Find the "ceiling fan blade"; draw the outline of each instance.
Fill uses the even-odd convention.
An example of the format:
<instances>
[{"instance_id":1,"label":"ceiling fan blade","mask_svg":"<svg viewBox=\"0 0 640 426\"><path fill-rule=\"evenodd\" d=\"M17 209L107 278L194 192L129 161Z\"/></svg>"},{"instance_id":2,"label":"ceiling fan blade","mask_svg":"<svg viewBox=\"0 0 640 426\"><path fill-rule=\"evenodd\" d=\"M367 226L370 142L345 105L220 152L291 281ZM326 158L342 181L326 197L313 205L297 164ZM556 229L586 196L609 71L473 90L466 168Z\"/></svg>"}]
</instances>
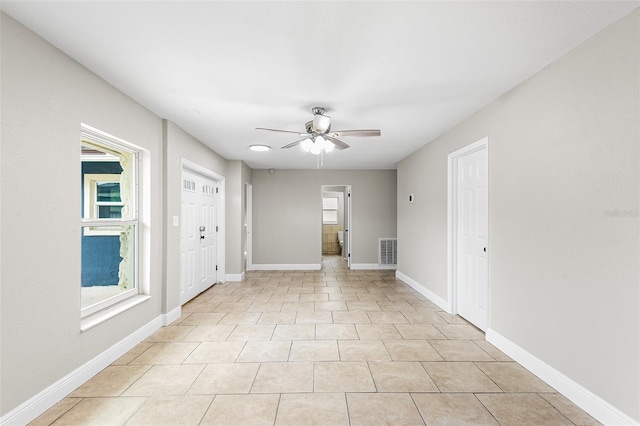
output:
<instances>
[{"instance_id":1,"label":"ceiling fan blade","mask_svg":"<svg viewBox=\"0 0 640 426\"><path fill-rule=\"evenodd\" d=\"M291 133L296 134L302 136L306 135L306 133L302 133L297 131L293 131L277 129L263 128L257 127L256 130L263 130L275 132Z\"/></svg>"},{"instance_id":2,"label":"ceiling fan blade","mask_svg":"<svg viewBox=\"0 0 640 426\"><path fill-rule=\"evenodd\" d=\"M296 146L301 143L308 139L309 138L304 138L300 140L298 140L296 141L281 147L281 149L287 149Z\"/></svg>"},{"instance_id":3,"label":"ceiling fan blade","mask_svg":"<svg viewBox=\"0 0 640 426\"><path fill-rule=\"evenodd\" d=\"M333 143L337 149L342 150L349 148L349 145L333 137L326 135L324 135L325 138Z\"/></svg>"},{"instance_id":4,"label":"ceiling fan blade","mask_svg":"<svg viewBox=\"0 0 640 426\"><path fill-rule=\"evenodd\" d=\"M332 132L330 133L332 137L357 136L363 137L374 136L380 136L382 131L375 129L368 129L366 130L345 130Z\"/></svg>"}]
</instances>

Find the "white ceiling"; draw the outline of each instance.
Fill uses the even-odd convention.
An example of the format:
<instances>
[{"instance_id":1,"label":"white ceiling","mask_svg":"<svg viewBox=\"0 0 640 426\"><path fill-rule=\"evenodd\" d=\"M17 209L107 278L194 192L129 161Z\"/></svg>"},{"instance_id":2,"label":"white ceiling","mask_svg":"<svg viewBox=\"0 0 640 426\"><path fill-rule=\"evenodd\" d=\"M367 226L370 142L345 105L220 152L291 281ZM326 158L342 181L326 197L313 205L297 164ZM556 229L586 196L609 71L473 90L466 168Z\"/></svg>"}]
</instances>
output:
<instances>
[{"instance_id":1,"label":"white ceiling","mask_svg":"<svg viewBox=\"0 0 640 426\"><path fill-rule=\"evenodd\" d=\"M299 138L292 134L261 132L255 126L304 131L304 123L312 118L311 107L324 106L332 120L332 130L377 128L382 130L382 137L343 138L352 148L325 155L325 169L361 169L394 168L397 162L574 48L598 31L640 6L639 1L499 2L372 2L350 1L256 2L184 1L3 1L0 8L159 116L171 120L227 159L241 159L254 168L316 168L316 157L297 148L282 151L279 147ZM252 144L266 144L275 149L263 154L247 149Z\"/></svg>"}]
</instances>

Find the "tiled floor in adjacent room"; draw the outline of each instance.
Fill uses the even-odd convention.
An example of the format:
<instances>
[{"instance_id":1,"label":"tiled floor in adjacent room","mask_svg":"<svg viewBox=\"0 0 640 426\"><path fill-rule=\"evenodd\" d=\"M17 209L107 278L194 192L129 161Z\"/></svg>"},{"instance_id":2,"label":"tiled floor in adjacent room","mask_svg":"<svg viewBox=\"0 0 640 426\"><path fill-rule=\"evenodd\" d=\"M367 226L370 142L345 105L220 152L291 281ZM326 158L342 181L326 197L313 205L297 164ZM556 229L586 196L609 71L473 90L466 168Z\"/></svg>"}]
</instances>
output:
<instances>
[{"instance_id":1,"label":"tiled floor in adjacent room","mask_svg":"<svg viewBox=\"0 0 640 426\"><path fill-rule=\"evenodd\" d=\"M158 331L36 420L31 424L106 425L418 425L426 424L471 425L590 425L599 423L486 341L483 334L458 316L450 316L395 277L393 271L348 271L340 258L325 258L322 272L250 272L243 283L217 284L184 306L179 320Z\"/></svg>"}]
</instances>

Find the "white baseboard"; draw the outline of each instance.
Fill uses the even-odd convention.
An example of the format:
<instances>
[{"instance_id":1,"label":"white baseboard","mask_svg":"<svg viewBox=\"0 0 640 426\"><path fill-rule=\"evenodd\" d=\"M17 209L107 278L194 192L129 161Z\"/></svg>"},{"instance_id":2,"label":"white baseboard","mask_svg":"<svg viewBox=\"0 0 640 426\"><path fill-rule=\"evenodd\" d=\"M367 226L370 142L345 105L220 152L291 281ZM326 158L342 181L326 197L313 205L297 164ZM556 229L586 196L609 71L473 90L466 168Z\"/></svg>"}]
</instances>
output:
<instances>
[{"instance_id":1,"label":"white baseboard","mask_svg":"<svg viewBox=\"0 0 640 426\"><path fill-rule=\"evenodd\" d=\"M181 314L181 306L178 306L168 313L166 314L161 315L162 322L162 326L166 326L170 324L179 318L180 318Z\"/></svg>"},{"instance_id":2,"label":"white baseboard","mask_svg":"<svg viewBox=\"0 0 640 426\"><path fill-rule=\"evenodd\" d=\"M251 270L258 271L285 271L308 270L321 270L321 264L253 264L251 266Z\"/></svg>"},{"instance_id":3,"label":"white baseboard","mask_svg":"<svg viewBox=\"0 0 640 426\"><path fill-rule=\"evenodd\" d=\"M354 270L392 270L396 269L397 265L382 265L375 263L359 263L361 264L352 263L351 265L351 269Z\"/></svg>"},{"instance_id":4,"label":"white baseboard","mask_svg":"<svg viewBox=\"0 0 640 426\"><path fill-rule=\"evenodd\" d=\"M243 271L242 273L238 274L226 274L226 282L242 282L245 278L245 272Z\"/></svg>"},{"instance_id":5,"label":"white baseboard","mask_svg":"<svg viewBox=\"0 0 640 426\"><path fill-rule=\"evenodd\" d=\"M551 386L597 420L606 425L640 425L637 421L610 404L590 391L501 335L489 327L485 335L486 340ZM450 313L448 302L398 270L395 277L404 282L444 310Z\"/></svg>"},{"instance_id":6,"label":"white baseboard","mask_svg":"<svg viewBox=\"0 0 640 426\"><path fill-rule=\"evenodd\" d=\"M399 271L396 271L396 278L404 282L425 297L448 313L452 313L450 311L449 303L447 301L431 291L416 281Z\"/></svg>"},{"instance_id":7,"label":"white baseboard","mask_svg":"<svg viewBox=\"0 0 640 426\"><path fill-rule=\"evenodd\" d=\"M498 333L489 327L485 335L485 339L555 389L597 420L606 425L636 425L640 424L635 420L579 384Z\"/></svg>"},{"instance_id":8,"label":"white baseboard","mask_svg":"<svg viewBox=\"0 0 640 426\"><path fill-rule=\"evenodd\" d=\"M179 307L167 314L159 316L94 358L23 403L0 418L0 425L25 425L32 421L57 403L73 391L107 367L161 327L180 317L181 308Z\"/></svg>"}]
</instances>

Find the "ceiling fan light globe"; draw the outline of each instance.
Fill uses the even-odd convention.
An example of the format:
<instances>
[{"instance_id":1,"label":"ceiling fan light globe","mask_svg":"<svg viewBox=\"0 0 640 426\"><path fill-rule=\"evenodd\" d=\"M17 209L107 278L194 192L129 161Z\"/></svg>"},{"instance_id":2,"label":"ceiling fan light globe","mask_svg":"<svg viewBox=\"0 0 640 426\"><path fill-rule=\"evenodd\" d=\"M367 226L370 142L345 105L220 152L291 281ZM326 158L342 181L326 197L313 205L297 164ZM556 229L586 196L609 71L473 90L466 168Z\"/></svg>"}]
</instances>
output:
<instances>
[{"instance_id":1,"label":"ceiling fan light globe","mask_svg":"<svg viewBox=\"0 0 640 426\"><path fill-rule=\"evenodd\" d=\"M311 153L317 155L321 153L322 149L321 145L320 147L317 141L313 144L310 150Z\"/></svg>"},{"instance_id":2,"label":"ceiling fan light globe","mask_svg":"<svg viewBox=\"0 0 640 426\"><path fill-rule=\"evenodd\" d=\"M311 149L313 145L313 142L309 139L305 139L300 145L305 152L310 152Z\"/></svg>"},{"instance_id":3,"label":"ceiling fan light globe","mask_svg":"<svg viewBox=\"0 0 640 426\"><path fill-rule=\"evenodd\" d=\"M324 149L327 153L331 152L334 150L335 146L331 141L327 140L325 140Z\"/></svg>"}]
</instances>

